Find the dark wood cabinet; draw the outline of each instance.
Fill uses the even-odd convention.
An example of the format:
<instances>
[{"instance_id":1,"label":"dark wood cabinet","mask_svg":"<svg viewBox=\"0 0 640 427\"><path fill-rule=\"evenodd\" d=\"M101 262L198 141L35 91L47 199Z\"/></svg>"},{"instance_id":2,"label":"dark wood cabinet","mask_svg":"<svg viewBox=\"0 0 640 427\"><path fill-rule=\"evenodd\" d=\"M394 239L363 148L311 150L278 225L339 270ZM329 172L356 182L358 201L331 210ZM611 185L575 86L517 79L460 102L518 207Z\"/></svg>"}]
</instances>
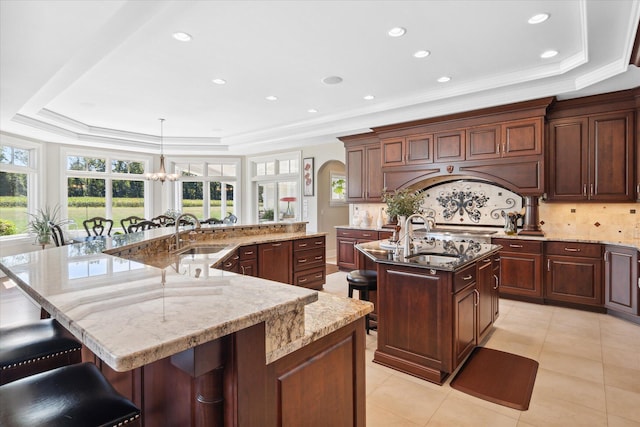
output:
<instances>
[{"instance_id":1,"label":"dark wood cabinet","mask_svg":"<svg viewBox=\"0 0 640 427\"><path fill-rule=\"evenodd\" d=\"M292 241L282 241L280 242L258 244L258 275L262 278L288 284L292 283Z\"/></svg>"},{"instance_id":2,"label":"dark wood cabinet","mask_svg":"<svg viewBox=\"0 0 640 427\"><path fill-rule=\"evenodd\" d=\"M296 240L293 243L293 285L300 286L320 290L325 282L326 270L326 245L324 235L311 238Z\"/></svg>"},{"instance_id":3,"label":"dark wood cabinet","mask_svg":"<svg viewBox=\"0 0 640 427\"><path fill-rule=\"evenodd\" d=\"M549 201L589 201L622 202L635 200L634 185L634 139L633 135L634 123L633 112L621 112L556 119L549 122L548 131L548 177L549 185L547 194Z\"/></svg>"},{"instance_id":4,"label":"dark wood cabinet","mask_svg":"<svg viewBox=\"0 0 640 427\"><path fill-rule=\"evenodd\" d=\"M517 239L492 239L492 242L503 247L499 254L499 295L505 296L524 297L541 303L543 297L542 274L543 270L542 265L542 242Z\"/></svg>"},{"instance_id":5,"label":"dark wood cabinet","mask_svg":"<svg viewBox=\"0 0 640 427\"><path fill-rule=\"evenodd\" d=\"M500 266L500 258L499 254L494 256L493 257L492 267L493 271L493 284L491 297L492 301L493 319L494 323L498 319L500 310L499 309L499 288Z\"/></svg>"},{"instance_id":6,"label":"dark wood cabinet","mask_svg":"<svg viewBox=\"0 0 640 427\"><path fill-rule=\"evenodd\" d=\"M239 261L240 257L237 249L233 254L226 259L222 264L221 267L222 270L237 273L239 273Z\"/></svg>"},{"instance_id":7,"label":"dark wood cabinet","mask_svg":"<svg viewBox=\"0 0 640 427\"><path fill-rule=\"evenodd\" d=\"M477 262L476 285L478 301L477 300L478 323L477 339L479 343L486 335L490 331L494 321L494 307L495 281L493 277L493 268L492 257L487 257Z\"/></svg>"},{"instance_id":8,"label":"dark wood cabinet","mask_svg":"<svg viewBox=\"0 0 640 427\"><path fill-rule=\"evenodd\" d=\"M379 232L375 230L356 229L348 228L338 228L336 232L337 236L337 265L340 269L345 270L365 269L376 270L376 266L374 262L369 259L355 248L356 244L379 240L389 237L387 232Z\"/></svg>"},{"instance_id":9,"label":"dark wood cabinet","mask_svg":"<svg viewBox=\"0 0 640 427\"><path fill-rule=\"evenodd\" d=\"M466 153L467 159L472 160L488 159L500 157L501 149L501 129L500 125L486 125L471 128L466 131L467 133L466 137L467 141Z\"/></svg>"},{"instance_id":10,"label":"dark wood cabinet","mask_svg":"<svg viewBox=\"0 0 640 427\"><path fill-rule=\"evenodd\" d=\"M467 129L467 147L466 156L467 160L477 160L506 157L542 155L542 144L543 122L542 118L533 118L490 125L478 126Z\"/></svg>"},{"instance_id":11,"label":"dark wood cabinet","mask_svg":"<svg viewBox=\"0 0 640 427\"><path fill-rule=\"evenodd\" d=\"M383 185L381 147L380 143L377 137L366 134L341 138L345 144L346 149L347 197L348 202L360 203L370 201L377 202L381 201Z\"/></svg>"},{"instance_id":12,"label":"dark wood cabinet","mask_svg":"<svg viewBox=\"0 0 640 427\"><path fill-rule=\"evenodd\" d=\"M257 255L258 257L257 245L249 245L247 246L243 246L238 249L238 272L244 275L254 276L258 276L258 266Z\"/></svg>"},{"instance_id":13,"label":"dark wood cabinet","mask_svg":"<svg viewBox=\"0 0 640 427\"><path fill-rule=\"evenodd\" d=\"M545 259L546 266L545 277L545 300L601 307L603 303L602 260L602 246L598 244L593 244L562 242L545 242L545 249L546 254Z\"/></svg>"},{"instance_id":14,"label":"dark wood cabinet","mask_svg":"<svg viewBox=\"0 0 640 427\"><path fill-rule=\"evenodd\" d=\"M477 278L478 270L475 264L474 264L454 274L453 317L453 353L454 365L457 366L463 361L478 343L479 319L478 315L479 299L479 292L477 289Z\"/></svg>"},{"instance_id":15,"label":"dark wood cabinet","mask_svg":"<svg viewBox=\"0 0 640 427\"><path fill-rule=\"evenodd\" d=\"M465 130L456 130L455 131L441 132L434 134L434 162L446 163L457 162L465 160L466 146Z\"/></svg>"},{"instance_id":16,"label":"dark wood cabinet","mask_svg":"<svg viewBox=\"0 0 640 427\"><path fill-rule=\"evenodd\" d=\"M433 161L433 135L429 134L419 134L403 137L398 137L381 139L382 159L382 166L384 167L432 163Z\"/></svg>"},{"instance_id":17,"label":"dark wood cabinet","mask_svg":"<svg viewBox=\"0 0 640 427\"><path fill-rule=\"evenodd\" d=\"M638 253L637 249L623 246L607 245L605 248L605 254L604 258L605 262L604 276L605 284L605 300L604 304L607 309L636 316L640 315L639 301L640 299L640 283L638 280Z\"/></svg>"}]
</instances>

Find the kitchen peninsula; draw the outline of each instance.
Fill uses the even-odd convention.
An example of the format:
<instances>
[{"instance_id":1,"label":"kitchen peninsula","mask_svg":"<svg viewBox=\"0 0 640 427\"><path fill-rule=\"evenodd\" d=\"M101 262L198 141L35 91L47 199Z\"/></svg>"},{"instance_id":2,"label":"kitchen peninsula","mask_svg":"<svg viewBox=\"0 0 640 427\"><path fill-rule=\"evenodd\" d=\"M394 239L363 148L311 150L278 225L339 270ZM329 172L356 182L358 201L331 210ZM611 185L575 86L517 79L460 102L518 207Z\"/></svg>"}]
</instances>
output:
<instances>
[{"instance_id":1,"label":"kitchen peninsula","mask_svg":"<svg viewBox=\"0 0 640 427\"><path fill-rule=\"evenodd\" d=\"M323 234L305 232L304 223L284 225L237 226L204 228L189 236L192 241L171 255L167 247L174 238L173 229L158 229L4 257L0 261L0 267L23 290L83 343L83 360L94 361L117 390L132 400L142 409L143 425L239 425L316 424L322 420L332 425L365 426L364 351L364 315L372 310L370 303L338 297L303 288L207 267L212 264L221 265L243 245L271 242L310 242ZM304 393L311 382L314 388L313 393ZM195 247L209 250L189 250Z\"/></svg>"},{"instance_id":2,"label":"kitchen peninsula","mask_svg":"<svg viewBox=\"0 0 640 427\"><path fill-rule=\"evenodd\" d=\"M499 312L498 301L498 283L496 274L499 269L498 252L502 246L485 243L432 239L428 239L420 243L420 247L407 257L398 254L386 240L357 244L356 248L376 264L378 273L377 296L378 345L374 357L375 362L438 384L443 384L447 378L464 360L475 346L480 343L491 330Z\"/></svg>"}]
</instances>

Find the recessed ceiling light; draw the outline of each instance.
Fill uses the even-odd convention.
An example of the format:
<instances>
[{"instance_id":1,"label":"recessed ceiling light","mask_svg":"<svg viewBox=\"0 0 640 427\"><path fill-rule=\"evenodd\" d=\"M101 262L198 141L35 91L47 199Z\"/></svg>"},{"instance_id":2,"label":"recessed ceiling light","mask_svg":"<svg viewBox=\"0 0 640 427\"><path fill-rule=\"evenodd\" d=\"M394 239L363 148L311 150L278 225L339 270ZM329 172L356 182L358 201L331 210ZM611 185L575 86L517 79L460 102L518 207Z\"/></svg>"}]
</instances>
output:
<instances>
[{"instance_id":1,"label":"recessed ceiling light","mask_svg":"<svg viewBox=\"0 0 640 427\"><path fill-rule=\"evenodd\" d=\"M426 50L418 50L412 55L416 58L424 58L430 55L430 51Z\"/></svg>"},{"instance_id":2,"label":"recessed ceiling light","mask_svg":"<svg viewBox=\"0 0 640 427\"><path fill-rule=\"evenodd\" d=\"M337 76L330 76L326 77L321 80L324 84L331 85L338 84L342 82L343 80L341 77Z\"/></svg>"},{"instance_id":3,"label":"recessed ceiling light","mask_svg":"<svg viewBox=\"0 0 640 427\"><path fill-rule=\"evenodd\" d=\"M214 83L218 85L222 85L226 84L226 80L219 78L215 78L211 81Z\"/></svg>"},{"instance_id":4,"label":"recessed ceiling light","mask_svg":"<svg viewBox=\"0 0 640 427\"><path fill-rule=\"evenodd\" d=\"M362 98L365 100L373 100L375 97L372 95L366 95Z\"/></svg>"},{"instance_id":5,"label":"recessed ceiling light","mask_svg":"<svg viewBox=\"0 0 640 427\"><path fill-rule=\"evenodd\" d=\"M540 55L541 58L546 59L554 57L558 54L558 52L554 50L547 50Z\"/></svg>"},{"instance_id":6,"label":"recessed ceiling light","mask_svg":"<svg viewBox=\"0 0 640 427\"><path fill-rule=\"evenodd\" d=\"M402 27L394 27L388 31L388 35L391 37L400 37L404 35L406 33L406 29Z\"/></svg>"},{"instance_id":7,"label":"recessed ceiling light","mask_svg":"<svg viewBox=\"0 0 640 427\"><path fill-rule=\"evenodd\" d=\"M550 14L546 13L539 13L529 18L528 23L531 24L538 24L543 22L550 18Z\"/></svg>"},{"instance_id":8,"label":"recessed ceiling light","mask_svg":"<svg viewBox=\"0 0 640 427\"><path fill-rule=\"evenodd\" d=\"M307 112L310 113L317 113L318 111L317 109L311 108L312 109L308 109Z\"/></svg>"},{"instance_id":9,"label":"recessed ceiling light","mask_svg":"<svg viewBox=\"0 0 640 427\"><path fill-rule=\"evenodd\" d=\"M274 101L278 100L277 96L271 95L267 96L266 95L265 99L270 101Z\"/></svg>"},{"instance_id":10,"label":"recessed ceiling light","mask_svg":"<svg viewBox=\"0 0 640 427\"><path fill-rule=\"evenodd\" d=\"M443 76L437 79L437 81L441 83L449 82L451 79L451 78L447 76Z\"/></svg>"},{"instance_id":11,"label":"recessed ceiling light","mask_svg":"<svg viewBox=\"0 0 640 427\"><path fill-rule=\"evenodd\" d=\"M173 36L176 40L184 42L187 42L192 40L192 36L190 34L183 32L175 32L177 33L173 33Z\"/></svg>"}]
</instances>

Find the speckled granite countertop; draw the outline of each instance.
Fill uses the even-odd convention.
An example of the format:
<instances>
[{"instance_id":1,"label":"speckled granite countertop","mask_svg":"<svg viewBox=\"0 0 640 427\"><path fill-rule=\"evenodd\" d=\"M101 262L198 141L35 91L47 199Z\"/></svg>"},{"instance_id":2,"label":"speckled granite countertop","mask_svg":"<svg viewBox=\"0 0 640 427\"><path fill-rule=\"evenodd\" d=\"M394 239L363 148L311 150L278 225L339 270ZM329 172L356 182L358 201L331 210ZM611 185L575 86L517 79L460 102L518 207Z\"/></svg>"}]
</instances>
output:
<instances>
[{"instance_id":1,"label":"speckled granite countertop","mask_svg":"<svg viewBox=\"0 0 640 427\"><path fill-rule=\"evenodd\" d=\"M207 268L210 257L187 256L185 261L159 268L103 253L106 248L119 249L167 237L166 228L26 253L0 258L0 268L24 291L78 338L93 352L116 371L127 371L180 352L261 322L265 322L267 361L271 362L340 328L372 311L372 304L351 299L321 295L316 291L253 277ZM223 254L240 245L315 236L322 233L293 232L269 236L233 237L224 242Z\"/></svg>"}]
</instances>

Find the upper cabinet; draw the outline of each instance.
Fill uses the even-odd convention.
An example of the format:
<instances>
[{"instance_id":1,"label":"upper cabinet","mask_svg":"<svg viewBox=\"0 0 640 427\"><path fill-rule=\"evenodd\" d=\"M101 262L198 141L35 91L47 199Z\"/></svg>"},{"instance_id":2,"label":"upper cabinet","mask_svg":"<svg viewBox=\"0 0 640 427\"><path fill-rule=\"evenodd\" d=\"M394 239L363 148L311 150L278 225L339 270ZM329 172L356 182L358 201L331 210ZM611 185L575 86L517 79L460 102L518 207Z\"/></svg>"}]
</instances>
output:
<instances>
[{"instance_id":1,"label":"upper cabinet","mask_svg":"<svg viewBox=\"0 0 640 427\"><path fill-rule=\"evenodd\" d=\"M346 196L348 202L357 203L372 202L381 203L383 183L381 165L382 158L381 153L381 145L377 136L370 134L362 134L340 138L345 145L346 151L347 192Z\"/></svg>"},{"instance_id":2,"label":"upper cabinet","mask_svg":"<svg viewBox=\"0 0 640 427\"><path fill-rule=\"evenodd\" d=\"M455 131L441 132L434 135L434 143L435 161L440 163L447 162L457 162L465 160L465 134L464 130L457 130Z\"/></svg>"},{"instance_id":3,"label":"upper cabinet","mask_svg":"<svg viewBox=\"0 0 640 427\"><path fill-rule=\"evenodd\" d=\"M466 130L466 160L476 160L535 155L542 154L543 119L540 117L529 119L519 120L496 124L472 127Z\"/></svg>"},{"instance_id":4,"label":"upper cabinet","mask_svg":"<svg viewBox=\"0 0 640 427\"><path fill-rule=\"evenodd\" d=\"M590 115L550 120L548 128L548 201L578 201L627 202L635 200L634 185L634 114L631 110L612 113Z\"/></svg>"},{"instance_id":5,"label":"upper cabinet","mask_svg":"<svg viewBox=\"0 0 640 427\"><path fill-rule=\"evenodd\" d=\"M396 137L381 139L380 143L382 151L382 166L386 167L407 165L433 163L433 134L418 134L404 137Z\"/></svg>"}]
</instances>

